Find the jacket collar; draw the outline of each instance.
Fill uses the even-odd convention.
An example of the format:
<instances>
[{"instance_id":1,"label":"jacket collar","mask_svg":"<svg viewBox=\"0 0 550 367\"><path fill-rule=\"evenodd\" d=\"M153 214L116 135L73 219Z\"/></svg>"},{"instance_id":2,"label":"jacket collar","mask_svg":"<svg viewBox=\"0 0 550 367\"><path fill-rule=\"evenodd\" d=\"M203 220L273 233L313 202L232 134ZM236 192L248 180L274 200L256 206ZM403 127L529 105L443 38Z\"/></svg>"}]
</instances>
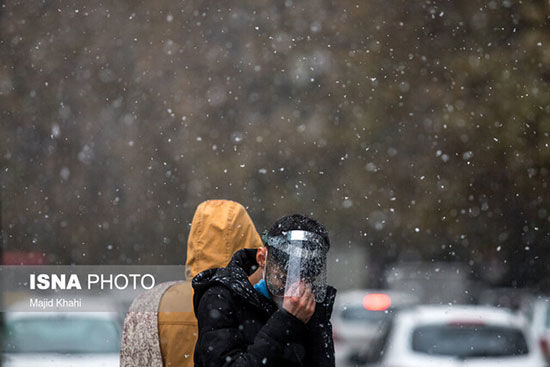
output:
<instances>
[{"instance_id":1,"label":"jacket collar","mask_svg":"<svg viewBox=\"0 0 550 367\"><path fill-rule=\"evenodd\" d=\"M255 306L261 310L271 313L277 310L277 306L273 301L266 298L253 288L253 286L248 279L248 276L256 270L258 265L256 261L256 249L242 249L235 253L227 267L208 270L198 274L191 282L195 291L195 296L198 300L206 290L215 284L221 285L229 289L245 301Z\"/></svg>"},{"instance_id":2,"label":"jacket collar","mask_svg":"<svg viewBox=\"0 0 550 367\"><path fill-rule=\"evenodd\" d=\"M277 310L278 308L274 301L266 298L253 288L253 285L248 281L248 276L256 270L258 265L256 261L256 249L242 249L235 253L227 267L207 270L194 277L192 281L192 285L195 291L195 299L198 301L204 292L210 287L215 284L223 285L231 290L244 300L260 309L271 313ZM321 303L330 318L336 295L336 289L328 285L327 293L325 300Z\"/></svg>"}]
</instances>

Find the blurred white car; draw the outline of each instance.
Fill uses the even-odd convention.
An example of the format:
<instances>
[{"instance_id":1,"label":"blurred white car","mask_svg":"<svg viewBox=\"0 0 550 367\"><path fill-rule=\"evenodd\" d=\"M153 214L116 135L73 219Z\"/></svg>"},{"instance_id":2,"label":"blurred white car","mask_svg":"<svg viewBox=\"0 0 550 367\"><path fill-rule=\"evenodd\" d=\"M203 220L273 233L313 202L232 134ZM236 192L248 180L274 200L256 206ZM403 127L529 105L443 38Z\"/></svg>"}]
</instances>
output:
<instances>
[{"instance_id":1,"label":"blurred white car","mask_svg":"<svg viewBox=\"0 0 550 367\"><path fill-rule=\"evenodd\" d=\"M121 334L118 314L114 312L5 312L4 317L4 342L1 366L6 367L62 367L77 366L112 367L119 366L119 357Z\"/></svg>"},{"instance_id":2,"label":"blurred white car","mask_svg":"<svg viewBox=\"0 0 550 367\"><path fill-rule=\"evenodd\" d=\"M332 320L334 337L336 366L349 366L349 358L360 351L364 351L366 346L372 345L374 340L381 335L386 325L393 317L397 311L418 304L418 299L413 295L404 292L383 290L364 289L347 291L338 294L335 303Z\"/></svg>"},{"instance_id":3,"label":"blurred white car","mask_svg":"<svg viewBox=\"0 0 550 367\"><path fill-rule=\"evenodd\" d=\"M521 310L527 315L531 326L531 330L535 339L539 344L546 358L550 361L550 297L540 296L528 301L523 305Z\"/></svg>"},{"instance_id":4,"label":"blurred white car","mask_svg":"<svg viewBox=\"0 0 550 367\"><path fill-rule=\"evenodd\" d=\"M536 342L530 337L527 327L527 320L521 316L499 308L480 306L420 306L397 315L382 344L364 360L365 364L381 367L459 367L496 367L542 367L546 365L544 358Z\"/></svg>"}]
</instances>

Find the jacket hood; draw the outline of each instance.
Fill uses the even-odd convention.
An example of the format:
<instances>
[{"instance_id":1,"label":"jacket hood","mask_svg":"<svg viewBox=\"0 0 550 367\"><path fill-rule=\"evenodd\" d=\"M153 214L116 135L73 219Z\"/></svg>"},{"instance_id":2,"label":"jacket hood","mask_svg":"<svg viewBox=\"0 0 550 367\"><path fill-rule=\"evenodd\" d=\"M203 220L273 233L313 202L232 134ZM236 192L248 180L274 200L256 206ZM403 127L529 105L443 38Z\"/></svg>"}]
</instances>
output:
<instances>
[{"instance_id":1,"label":"jacket hood","mask_svg":"<svg viewBox=\"0 0 550 367\"><path fill-rule=\"evenodd\" d=\"M200 204L197 208L194 215L188 240L186 267L187 280L208 269L223 267L227 265L236 251L243 248L254 249L261 247L262 243L254 225L245 208L237 202L226 200L209 200Z\"/></svg>"}]
</instances>

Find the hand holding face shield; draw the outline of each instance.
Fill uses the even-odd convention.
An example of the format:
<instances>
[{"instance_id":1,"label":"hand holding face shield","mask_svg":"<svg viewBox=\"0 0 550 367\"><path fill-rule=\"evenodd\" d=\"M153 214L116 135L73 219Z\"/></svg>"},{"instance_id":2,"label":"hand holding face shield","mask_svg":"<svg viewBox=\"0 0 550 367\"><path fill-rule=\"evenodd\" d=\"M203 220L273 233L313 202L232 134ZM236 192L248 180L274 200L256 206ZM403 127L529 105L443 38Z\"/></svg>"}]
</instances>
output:
<instances>
[{"instance_id":1,"label":"hand holding face shield","mask_svg":"<svg viewBox=\"0 0 550 367\"><path fill-rule=\"evenodd\" d=\"M306 292L311 292L315 302L322 302L326 295L327 286L326 279L326 260L328 249L328 245L322 236L311 232L300 230L292 230L277 236L263 236L267 249L267 257L265 273L265 280L270 293L277 297L300 297Z\"/></svg>"}]
</instances>

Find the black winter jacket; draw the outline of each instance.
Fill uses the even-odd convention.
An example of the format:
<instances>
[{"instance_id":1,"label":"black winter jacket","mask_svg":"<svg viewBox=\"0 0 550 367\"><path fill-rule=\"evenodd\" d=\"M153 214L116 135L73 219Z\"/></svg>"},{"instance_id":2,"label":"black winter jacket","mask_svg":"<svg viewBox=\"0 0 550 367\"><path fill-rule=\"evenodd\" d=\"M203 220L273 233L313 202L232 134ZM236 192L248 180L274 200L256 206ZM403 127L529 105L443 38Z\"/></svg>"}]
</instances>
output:
<instances>
[{"instance_id":1,"label":"black winter jacket","mask_svg":"<svg viewBox=\"0 0 550 367\"><path fill-rule=\"evenodd\" d=\"M328 288L327 295L323 303L317 303L315 313L306 325L284 309L279 309L275 303L257 292L249 282L248 277L257 266L255 258L256 250L243 249L235 253L231 261L226 268L212 269L198 274L192 281L194 291L194 309L198 320L199 334L195 350L194 359L196 367L219 366L309 366L334 367L334 349L330 319L336 291L332 286Z\"/></svg>"}]
</instances>

